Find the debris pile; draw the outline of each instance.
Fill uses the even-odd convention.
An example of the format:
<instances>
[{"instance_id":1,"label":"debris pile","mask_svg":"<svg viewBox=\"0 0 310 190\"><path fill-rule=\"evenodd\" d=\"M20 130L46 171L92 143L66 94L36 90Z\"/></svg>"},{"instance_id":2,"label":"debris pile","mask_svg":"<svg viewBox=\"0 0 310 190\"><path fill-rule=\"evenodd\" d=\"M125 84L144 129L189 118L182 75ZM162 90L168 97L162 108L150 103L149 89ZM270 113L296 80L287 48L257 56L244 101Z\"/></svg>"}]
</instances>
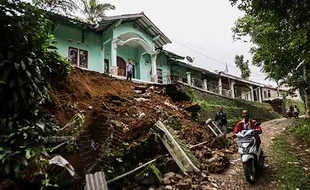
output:
<instances>
[{"instance_id":1,"label":"debris pile","mask_svg":"<svg viewBox=\"0 0 310 190\"><path fill-rule=\"evenodd\" d=\"M138 171L141 175L129 175L113 185L107 183L111 189L118 189L117 185L126 186L126 189L133 189L141 185L148 188L154 185L154 189L212 189L209 185L208 172L218 173L224 170L229 164L228 156L234 151L233 142L230 138L223 143L213 135L210 129L202 122L198 121L200 106L194 102L190 102L184 93L181 98L175 94L167 92L168 88L160 86L135 84L127 81L123 81L93 72L74 69L68 82L63 82L62 88L53 89L51 93L53 102L49 107L50 114L58 121L66 126L60 134L78 134L76 142L77 146L71 153L62 148L54 152L62 155L73 167L79 176L85 176L88 172L104 171L108 181L134 169L156 158L156 161L145 168ZM77 114L81 114L83 119L82 127L74 128L72 124L72 118ZM185 172L180 165L177 160L182 160L183 164L192 163L193 172ZM158 121L166 128L161 132L155 126ZM152 178L146 180L146 173L153 173ZM184 155L181 159L179 154ZM71 122L70 126L65 124ZM167 137L161 136L165 133ZM175 146L179 148L176 152ZM79 134L76 130L80 130Z\"/></svg>"}]
</instances>

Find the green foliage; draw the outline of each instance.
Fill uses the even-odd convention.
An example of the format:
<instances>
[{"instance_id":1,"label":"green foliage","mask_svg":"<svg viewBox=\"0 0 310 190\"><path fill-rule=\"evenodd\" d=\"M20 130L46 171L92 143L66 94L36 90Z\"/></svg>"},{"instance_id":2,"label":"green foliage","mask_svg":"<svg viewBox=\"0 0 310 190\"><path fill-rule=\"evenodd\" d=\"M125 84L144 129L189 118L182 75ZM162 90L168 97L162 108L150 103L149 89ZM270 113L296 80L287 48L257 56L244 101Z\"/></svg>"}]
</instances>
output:
<instances>
[{"instance_id":1,"label":"green foliage","mask_svg":"<svg viewBox=\"0 0 310 190\"><path fill-rule=\"evenodd\" d=\"M189 86L188 93L189 96L191 101L196 101L197 99L196 92L194 88L191 87L193 86Z\"/></svg>"},{"instance_id":2,"label":"green foliage","mask_svg":"<svg viewBox=\"0 0 310 190\"><path fill-rule=\"evenodd\" d=\"M44 12L27 3L16 1L1 1L0 6L0 17L1 27L0 34L2 37L0 49L0 79L2 82L0 86L0 159L2 167L0 169L0 177L19 178L19 172L27 165L29 160L34 157L47 155L46 150L43 144L43 139L48 136L55 133L57 129L56 124L49 119L45 114L43 110L43 104L49 100L48 90L49 82L52 82L52 78L58 78L65 79L69 71L70 64L62 58L56 51L53 45L53 37L47 34L47 20Z\"/></svg>"},{"instance_id":3,"label":"green foliage","mask_svg":"<svg viewBox=\"0 0 310 190\"><path fill-rule=\"evenodd\" d=\"M81 9L86 16L89 22L93 24L95 24L98 22L100 22L105 15L105 12L109 10L115 10L115 6L108 3L100 3L96 0L81 0L83 5L81 8Z\"/></svg>"},{"instance_id":4,"label":"green foliage","mask_svg":"<svg viewBox=\"0 0 310 190\"><path fill-rule=\"evenodd\" d=\"M248 60L244 61L244 56L242 55L238 56L240 55L236 55L235 58L235 65L240 69L241 73L241 77L245 79L248 79L250 76L251 70L250 72L249 66L249 62Z\"/></svg>"},{"instance_id":5,"label":"green foliage","mask_svg":"<svg viewBox=\"0 0 310 190\"><path fill-rule=\"evenodd\" d=\"M310 14L308 11L310 8L310 4L306 1L276 1L254 0L229 0L233 5L237 5L240 10L245 11L245 16L237 20L233 31L235 39L241 39L241 37L248 36L251 38L251 42L255 45L251 50L253 57L252 63L255 65L263 67L263 71L267 73L268 77L273 79L276 81L280 81L287 83L291 86L304 92L307 101L305 101L308 111L310 108L310 90L308 87L310 86L310 73L306 71L310 70L310 32Z\"/></svg>"},{"instance_id":6,"label":"green foliage","mask_svg":"<svg viewBox=\"0 0 310 190\"><path fill-rule=\"evenodd\" d=\"M227 112L228 126L232 127L236 125L237 121L241 119L242 117L242 110L246 109L249 110L250 116L252 118L257 120L261 122L273 119L280 118L281 116L275 112L274 112L272 108L269 104L249 101L238 99L228 99L221 97L210 97L206 99L201 99L197 101L198 103L201 107L202 108L200 112L200 120L206 121L206 120L210 118L214 120L215 115L218 111L220 106L223 105L225 109L226 114Z\"/></svg>"},{"instance_id":7,"label":"green foliage","mask_svg":"<svg viewBox=\"0 0 310 190\"><path fill-rule=\"evenodd\" d=\"M288 128L288 133L292 134L293 136L299 140L310 143L310 138L309 140L310 134L310 120L299 120L297 125L296 126L289 129Z\"/></svg>"},{"instance_id":8,"label":"green foliage","mask_svg":"<svg viewBox=\"0 0 310 190\"><path fill-rule=\"evenodd\" d=\"M278 182L278 189L283 189L287 190L294 189L310 189L310 179L305 172L302 166L298 164L293 164L297 162L301 162L301 160L297 154L294 151L290 144L288 134L282 134L274 140L272 155L273 159L271 160L272 170L272 176L271 176L273 180Z\"/></svg>"},{"instance_id":9,"label":"green foliage","mask_svg":"<svg viewBox=\"0 0 310 190\"><path fill-rule=\"evenodd\" d=\"M40 8L44 10L53 12L67 15L71 15L74 12L78 10L78 6L77 5L78 1L76 0L60 0L62 1L56 0L32 0L32 2L35 6Z\"/></svg>"}]
</instances>

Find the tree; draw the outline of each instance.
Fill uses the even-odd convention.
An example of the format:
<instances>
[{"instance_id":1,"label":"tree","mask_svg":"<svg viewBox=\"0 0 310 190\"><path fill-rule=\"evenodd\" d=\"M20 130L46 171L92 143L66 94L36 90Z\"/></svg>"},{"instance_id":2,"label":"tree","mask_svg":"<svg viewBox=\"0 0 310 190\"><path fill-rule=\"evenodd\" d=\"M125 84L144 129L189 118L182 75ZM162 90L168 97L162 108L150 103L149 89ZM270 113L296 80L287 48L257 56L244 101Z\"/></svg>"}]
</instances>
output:
<instances>
[{"instance_id":1,"label":"tree","mask_svg":"<svg viewBox=\"0 0 310 190\"><path fill-rule=\"evenodd\" d=\"M75 0L32 0L32 1L35 6L44 10L60 14L70 15L72 16L78 9L77 1Z\"/></svg>"},{"instance_id":2,"label":"tree","mask_svg":"<svg viewBox=\"0 0 310 190\"><path fill-rule=\"evenodd\" d=\"M85 14L87 18L90 23L94 24L101 21L103 16L105 16L105 12L109 10L115 10L115 6L112 5L108 3L98 3L98 1L96 0L82 0L82 3L83 5L81 9L84 14Z\"/></svg>"},{"instance_id":3,"label":"tree","mask_svg":"<svg viewBox=\"0 0 310 190\"><path fill-rule=\"evenodd\" d=\"M238 56L240 55L236 55L235 58L235 65L240 69L241 73L241 77L245 79L248 79L250 76L250 72L251 74L249 67L249 62L248 60L244 61L244 56L242 55Z\"/></svg>"},{"instance_id":4,"label":"tree","mask_svg":"<svg viewBox=\"0 0 310 190\"><path fill-rule=\"evenodd\" d=\"M230 0L233 6L238 6L238 8L246 13L244 17L238 19L234 28L233 27L234 38L238 40L245 36L250 36L252 42L254 46L251 50L253 57L252 63L258 66L262 66L263 71L271 78L277 81L281 81L303 92L308 115L310 115L310 85L309 74L310 50L310 3L306 1L295 0L289 1L273 0L275 1L257 0Z\"/></svg>"},{"instance_id":5,"label":"tree","mask_svg":"<svg viewBox=\"0 0 310 190\"><path fill-rule=\"evenodd\" d=\"M45 12L36 8L28 3L21 2L17 1L1 1L0 6L0 19L1 27L0 34L2 38L0 45L0 147L0 160L1 164L0 171L0 178L4 179L8 177L13 179L20 175L20 171L28 164L28 160L36 156L46 154L46 149L43 144L44 137L54 134L57 127L45 116L43 106L49 99L48 89L51 76L63 75L59 71L67 71L70 67L69 62L64 60L56 51L53 45L51 36L47 35L47 27L48 21L45 16ZM64 72L65 77L68 72Z\"/></svg>"}]
</instances>

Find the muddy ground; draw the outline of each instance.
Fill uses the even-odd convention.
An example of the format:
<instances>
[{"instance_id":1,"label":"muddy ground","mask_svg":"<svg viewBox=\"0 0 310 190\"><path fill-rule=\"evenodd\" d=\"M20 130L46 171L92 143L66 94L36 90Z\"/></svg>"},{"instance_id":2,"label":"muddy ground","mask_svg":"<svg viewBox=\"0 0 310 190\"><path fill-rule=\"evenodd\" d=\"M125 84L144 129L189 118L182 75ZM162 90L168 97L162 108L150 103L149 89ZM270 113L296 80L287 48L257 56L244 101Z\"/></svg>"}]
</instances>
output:
<instances>
[{"instance_id":1,"label":"muddy ground","mask_svg":"<svg viewBox=\"0 0 310 190\"><path fill-rule=\"evenodd\" d=\"M219 189L225 189L238 190L242 189L247 190L247 189L252 190L272 190L276 189L276 182L270 180L270 174L269 167L266 168L263 175L255 185L249 185L246 180L243 172L242 163L238 154L239 153L235 153L231 158L231 164L229 168L225 172L221 174L210 174L210 180L213 185L214 186ZM261 136L262 143L261 145L263 150L266 157L266 164L268 167L268 162L272 159L271 148L273 143L273 139L283 132L286 128L291 127L294 123L295 119L291 119L281 118L283 119L278 119L262 123L262 127L263 133Z\"/></svg>"}]
</instances>

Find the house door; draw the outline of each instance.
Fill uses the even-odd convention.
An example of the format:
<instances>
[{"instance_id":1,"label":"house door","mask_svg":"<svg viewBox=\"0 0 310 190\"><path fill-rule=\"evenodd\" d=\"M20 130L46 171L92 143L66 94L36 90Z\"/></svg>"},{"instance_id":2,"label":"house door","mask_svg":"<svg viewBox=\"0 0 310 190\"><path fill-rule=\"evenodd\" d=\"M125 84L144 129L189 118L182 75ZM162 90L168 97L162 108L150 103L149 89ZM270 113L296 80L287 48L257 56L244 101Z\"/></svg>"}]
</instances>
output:
<instances>
[{"instance_id":1,"label":"house door","mask_svg":"<svg viewBox=\"0 0 310 190\"><path fill-rule=\"evenodd\" d=\"M120 76L126 76L126 62L121 57L117 56L117 60L118 74Z\"/></svg>"}]
</instances>

